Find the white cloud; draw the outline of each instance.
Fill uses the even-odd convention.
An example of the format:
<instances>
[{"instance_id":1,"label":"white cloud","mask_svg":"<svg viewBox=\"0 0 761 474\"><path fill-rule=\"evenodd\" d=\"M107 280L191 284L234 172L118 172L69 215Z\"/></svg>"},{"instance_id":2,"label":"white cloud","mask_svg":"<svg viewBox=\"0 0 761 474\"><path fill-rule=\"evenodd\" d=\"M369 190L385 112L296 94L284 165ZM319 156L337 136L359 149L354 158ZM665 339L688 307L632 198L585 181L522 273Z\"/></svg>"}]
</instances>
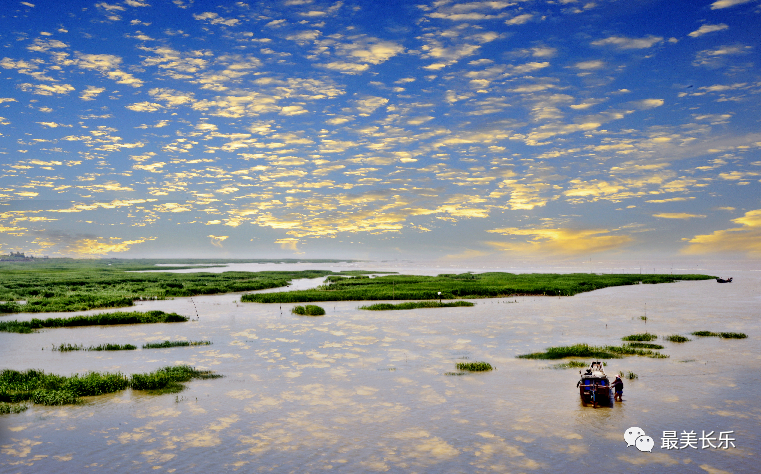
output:
<instances>
[{"instance_id":1,"label":"white cloud","mask_svg":"<svg viewBox=\"0 0 761 474\"><path fill-rule=\"evenodd\" d=\"M78 67L89 70L95 70L120 84L126 84L135 87L142 87L143 81L134 77L133 75L122 71L118 68L122 61L122 57L108 54L88 54L76 53L77 60L76 63Z\"/></svg>"},{"instance_id":2,"label":"white cloud","mask_svg":"<svg viewBox=\"0 0 761 474\"><path fill-rule=\"evenodd\" d=\"M152 112L163 108L160 104L152 103L147 101L143 101L145 102L136 103L125 106L127 108L134 111L147 112Z\"/></svg>"},{"instance_id":3,"label":"white cloud","mask_svg":"<svg viewBox=\"0 0 761 474\"><path fill-rule=\"evenodd\" d=\"M201 21L206 20L213 24L220 24L228 26L235 26L241 22L237 19L227 19L220 17L217 13L209 12L205 12L201 14L194 14L193 17L197 20Z\"/></svg>"},{"instance_id":4,"label":"white cloud","mask_svg":"<svg viewBox=\"0 0 761 474\"><path fill-rule=\"evenodd\" d=\"M691 63L695 66L703 66L711 68L720 67L725 64L729 56L735 56L747 54L752 50L752 46L746 46L739 44L733 45L724 45L720 46L715 49L710 49L699 51L696 55L696 59Z\"/></svg>"},{"instance_id":5,"label":"white cloud","mask_svg":"<svg viewBox=\"0 0 761 474\"><path fill-rule=\"evenodd\" d=\"M532 14L523 14L515 17L505 22L508 25L519 25L524 24L531 20L532 19L534 15Z\"/></svg>"},{"instance_id":6,"label":"white cloud","mask_svg":"<svg viewBox=\"0 0 761 474\"><path fill-rule=\"evenodd\" d=\"M34 94L41 95L45 95L49 96L55 94L67 94L75 89L74 87L68 84L56 84L52 85L42 84L34 84L24 83L17 86L26 92L30 91Z\"/></svg>"},{"instance_id":7,"label":"white cloud","mask_svg":"<svg viewBox=\"0 0 761 474\"><path fill-rule=\"evenodd\" d=\"M581 70L591 70L603 68L605 66L605 62L600 60L591 60L587 61L577 62L574 67Z\"/></svg>"},{"instance_id":8,"label":"white cloud","mask_svg":"<svg viewBox=\"0 0 761 474\"><path fill-rule=\"evenodd\" d=\"M109 3L101 2L103 3L98 3L94 6L101 8L107 11L124 11L127 9L119 5L107 4Z\"/></svg>"},{"instance_id":9,"label":"white cloud","mask_svg":"<svg viewBox=\"0 0 761 474\"><path fill-rule=\"evenodd\" d=\"M718 0L711 4L711 9L715 10L716 9L722 9L727 8L746 3L748 3L755 0Z\"/></svg>"},{"instance_id":10,"label":"white cloud","mask_svg":"<svg viewBox=\"0 0 761 474\"><path fill-rule=\"evenodd\" d=\"M92 86L88 86L86 90L81 93L80 98L83 100L88 101L95 100L95 96L96 97L106 89L104 88L100 88Z\"/></svg>"},{"instance_id":11,"label":"white cloud","mask_svg":"<svg viewBox=\"0 0 761 474\"><path fill-rule=\"evenodd\" d=\"M706 24L702 25L699 29L692 32L687 35L693 38L698 37L708 33L725 30L729 28L728 25L721 23L723 24L718 24L712 25Z\"/></svg>"},{"instance_id":12,"label":"white cloud","mask_svg":"<svg viewBox=\"0 0 761 474\"><path fill-rule=\"evenodd\" d=\"M643 38L632 38L617 36L613 36L592 42L591 44L597 46L614 46L621 50L636 49L647 49L664 41L663 37L651 35Z\"/></svg>"}]
</instances>

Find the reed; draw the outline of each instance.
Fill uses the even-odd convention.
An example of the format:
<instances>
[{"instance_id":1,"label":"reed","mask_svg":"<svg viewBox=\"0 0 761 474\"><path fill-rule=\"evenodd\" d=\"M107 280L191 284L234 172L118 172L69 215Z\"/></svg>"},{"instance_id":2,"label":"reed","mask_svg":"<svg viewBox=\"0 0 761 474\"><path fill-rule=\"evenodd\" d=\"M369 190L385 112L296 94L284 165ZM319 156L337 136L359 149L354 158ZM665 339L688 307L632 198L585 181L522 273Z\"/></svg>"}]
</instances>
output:
<instances>
[{"instance_id":1,"label":"reed","mask_svg":"<svg viewBox=\"0 0 761 474\"><path fill-rule=\"evenodd\" d=\"M21 413L28 409L28 405L22 404L15 404L0 402L0 415L5 414L14 414Z\"/></svg>"},{"instance_id":2,"label":"reed","mask_svg":"<svg viewBox=\"0 0 761 474\"><path fill-rule=\"evenodd\" d=\"M619 375L623 378L624 378L631 380L639 378L637 377L639 376L635 373L631 371L629 371L625 374L623 371L619 371Z\"/></svg>"},{"instance_id":3,"label":"reed","mask_svg":"<svg viewBox=\"0 0 761 474\"><path fill-rule=\"evenodd\" d=\"M556 369L568 369L585 368L589 365L585 362L579 361L570 361L566 363L555 364L550 367Z\"/></svg>"},{"instance_id":4,"label":"reed","mask_svg":"<svg viewBox=\"0 0 761 474\"><path fill-rule=\"evenodd\" d=\"M456 368L461 371L476 372L487 371L494 370L491 364L487 362L479 361L469 362L456 363Z\"/></svg>"},{"instance_id":5,"label":"reed","mask_svg":"<svg viewBox=\"0 0 761 474\"><path fill-rule=\"evenodd\" d=\"M320 316L325 315L325 311L322 307L315 305L308 305L300 306L300 305L294 307L291 311L295 314L299 315L314 316Z\"/></svg>"},{"instance_id":6,"label":"reed","mask_svg":"<svg viewBox=\"0 0 761 474\"><path fill-rule=\"evenodd\" d=\"M364 310L380 311L385 310L407 310L421 308L459 307L470 307L474 306L474 303L466 301L459 301L443 303L438 301L421 301L417 302L408 302L396 304L382 303L364 306L360 306L359 309Z\"/></svg>"},{"instance_id":7,"label":"reed","mask_svg":"<svg viewBox=\"0 0 761 474\"><path fill-rule=\"evenodd\" d=\"M74 351L108 351L131 350L137 349L135 345L127 344L122 345L110 343L103 344L96 346L90 346L86 348L82 345L71 344L67 343L63 343L58 346L54 346L52 350L55 351L65 352Z\"/></svg>"},{"instance_id":8,"label":"reed","mask_svg":"<svg viewBox=\"0 0 761 474\"><path fill-rule=\"evenodd\" d=\"M84 375L76 374L67 378L61 389L65 391L69 391L73 393L78 397L87 396L93 396L116 392L123 390L129 387L129 382L127 377L119 372L115 373L108 373L90 372Z\"/></svg>"},{"instance_id":9,"label":"reed","mask_svg":"<svg viewBox=\"0 0 761 474\"><path fill-rule=\"evenodd\" d=\"M205 379L222 377L210 371L199 371L187 365L165 367L146 374L134 374L128 377L120 373L105 373L91 372L84 374L75 374L69 377L47 374L43 371L31 369L23 372L7 369L0 372L0 402L15 404L26 401L43 405L58 405L78 403L80 397L100 395L120 391L130 387L136 390L149 390L159 393L182 390L182 383L196 378Z\"/></svg>"},{"instance_id":10,"label":"reed","mask_svg":"<svg viewBox=\"0 0 761 474\"><path fill-rule=\"evenodd\" d=\"M692 339L690 339L684 336L674 334L674 335L665 336L662 338L671 342L680 343L688 342Z\"/></svg>"},{"instance_id":11,"label":"reed","mask_svg":"<svg viewBox=\"0 0 761 474\"><path fill-rule=\"evenodd\" d=\"M335 273L323 270L209 273L205 272L177 273L155 272L157 263L164 263L172 260L124 260L114 259L90 260L51 259L22 263L3 262L0 272L0 304L0 313L80 311L101 308L130 307L135 300L150 300L256 290L287 286L292 279L321 277ZM199 265L189 261L187 269ZM26 304L19 304L18 300L25 300ZM223 265L225 261L212 261ZM364 272L358 271L349 274L359 274Z\"/></svg>"},{"instance_id":12,"label":"reed","mask_svg":"<svg viewBox=\"0 0 761 474\"><path fill-rule=\"evenodd\" d=\"M657 339L657 335L648 333L643 333L641 334L633 334L622 338L623 341L629 341L648 342Z\"/></svg>"},{"instance_id":13,"label":"reed","mask_svg":"<svg viewBox=\"0 0 761 474\"><path fill-rule=\"evenodd\" d=\"M630 342L624 345L627 346L634 348L647 349L655 349L659 350L664 348L665 347L659 344L640 342Z\"/></svg>"},{"instance_id":14,"label":"reed","mask_svg":"<svg viewBox=\"0 0 761 474\"><path fill-rule=\"evenodd\" d=\"M79 400L76 394L70 391L64 390L50 390L40 389L33 392L30 399L34 404L45 405L57 405L76 404Z\"/></svg>"},{"instance_id":15,"label":"reed","mask_svg":"<svg viewBox=\"0 0 761 474\"><path fill-rule=\"evenodd\" d=\"M672 282L682 280L698 280L714 278L706 275L649 275L631 274L613 275L575 274L516 274L497 272L488 272L479 274L444 274L436 276L392 275L369 278L327 278L328 283L317 289L271 293L246 294L241 297L241 302L278 303L299 303L325 301L416 300L465 299L507 297L519 295L567 296L612 286L631 285L642 283L652 284Z\"/></svg>"},{"instance_id":16,"label":"reed","mask_svg":"<svg viewBox=\"0 0 761 474\"><path fill-rule=\"evenodd\" d=\"M73 351L86 350L83 345L79 345L67 343L62 343L58 346L54 346L52 350L54 351L67 352Z\"/></svg>"},{"instance_id":17,"label":"reed","mask_svg":"<svg viewBox=\"0 0 761 474\"><path fill-rule=\"evenodd\" d=\"M142 346L143 349L160 349L177 347L200 346L213 344L209 341L171 341L167 340L161 343L147 343Z\"/></svg>"},{"instance_id":18,"label":"reed","mask_svg":"<svg viewBox=\"0 0 761 474\"><path fill-rule=\"evenodd\" d=\"M721 332L699 331L695 331L690 334L701 337L714 337L729 338L742 339L749 337L745 333L727 332Z\"/></svg>"},{"instance_id":19,"label":"reed","mask_svg":"<svg viewBox=\"0 0 761 474\"><path fill-rule=\"evenodd\" d=\"M91 351L112 351L131 350L135 350L138 348L134 345L130 344L126 344L122 345L118 344L107 343L96 346L91 346L86 350Z\"/></svg>"},{"instance_id":20,"label":"reed","mask_svg":"<svg viewBox=\"0 0 761 474\"><path fill-rule=\"evenodd\" d=\"M39 319L35 318L30 321L16 321L0 322L0 332L31 333L36 329L49 328L74 327L104 325L139 324L185 322L189 318L173 313L166 313L162 311L150 311L146 312L123 312L105 313L88 316L76 316L69 318L57 318Z\"/></svg>"},{"instance_id":21,"label":"reed","mask_svg":"<svg viewBox=\"0 0 761 474\"><path fill-rule=\"evenodd\" d=\"M600 359L605 358L620 358L624 356L632 356L634 355L655 358L666 358L669 356L647 349L642 349L626 346L593 346L583 343L570 346L548 347L545 352L541 352L519 355L516 358L533 359L559 359L571 357L594 358Z\"/></svg>"},{"instance_id":22,"label":"reed","mask_svg":"<svg viewBox=\"0 0 761 474\"><path fill-rule=\"evenodd\" d=\"M222 377L209 371L199 371L192 367L185 365L179 366L170 366L159 369L153 372L142 374L133 374L130 380L130 384L133 390L146 390L156 393L174 393L183 389L182 382L186 382L196 378L204 379L217 378Z\"/></svg>"}]
</instances>

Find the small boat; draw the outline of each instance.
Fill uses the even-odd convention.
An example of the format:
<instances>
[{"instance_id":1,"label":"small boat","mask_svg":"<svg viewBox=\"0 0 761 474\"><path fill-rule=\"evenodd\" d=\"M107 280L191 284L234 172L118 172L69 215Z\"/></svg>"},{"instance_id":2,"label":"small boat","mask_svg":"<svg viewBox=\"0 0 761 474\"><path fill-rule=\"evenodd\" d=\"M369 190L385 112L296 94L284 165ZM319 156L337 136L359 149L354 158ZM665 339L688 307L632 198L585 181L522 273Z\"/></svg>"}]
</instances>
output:
<instances>
[{"instance_id":1,"label":"small boat","mask_svg":"<svg viewBox=\"0 0 761 474\"><path fill-rule=\"evenodd\" d=\"M731 277L727 279L718 278L717 276L716 281L719 283L731 283L733 279L732 277Z\"/></svg>"},{"instance_id":2,"label":"small boat","mask_svg":"<svg viewBox=\"0 0 761 474\"><path fill-rule=\"evenodd\" d=\"M604 371L602 361L593 361L585 372L580 371L580 379L576 386L579 388L581 398L583 402L593 404L593 406L610 404L610 382Z\"/></svg>"}]
</instances>

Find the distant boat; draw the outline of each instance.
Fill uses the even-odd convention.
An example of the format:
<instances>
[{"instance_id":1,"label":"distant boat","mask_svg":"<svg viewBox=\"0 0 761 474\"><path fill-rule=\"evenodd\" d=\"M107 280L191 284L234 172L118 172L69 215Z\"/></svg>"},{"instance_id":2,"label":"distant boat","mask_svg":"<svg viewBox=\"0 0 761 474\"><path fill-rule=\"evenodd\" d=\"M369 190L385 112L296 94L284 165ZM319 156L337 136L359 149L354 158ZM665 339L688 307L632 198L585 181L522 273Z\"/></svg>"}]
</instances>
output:
<instances>
[{"instance_id":1,"label":"distant boat","mask_svg":"<svg viewBox=\"0 0 761 474\"><path fill-rule=\"evenodd\" d=\"M731 277L727 279L718 278L717 276L716 281L719 283L731 283L733 279L732 277Z\"/></svg>"},{"instance_id":2,"label":"distant boat","mask_svg":"<svg viewBox=\"0 0 761 474\"><path fill-rule=\"evenodd\" d=\"M581 377L576 386L579 388L581 400L587 403L592 403L595 408L599 404L610 405L610 383L608 378L604 371L602 362L598 361L593 361L583 374L580 370Z\"/></svg>"}]
</instances>

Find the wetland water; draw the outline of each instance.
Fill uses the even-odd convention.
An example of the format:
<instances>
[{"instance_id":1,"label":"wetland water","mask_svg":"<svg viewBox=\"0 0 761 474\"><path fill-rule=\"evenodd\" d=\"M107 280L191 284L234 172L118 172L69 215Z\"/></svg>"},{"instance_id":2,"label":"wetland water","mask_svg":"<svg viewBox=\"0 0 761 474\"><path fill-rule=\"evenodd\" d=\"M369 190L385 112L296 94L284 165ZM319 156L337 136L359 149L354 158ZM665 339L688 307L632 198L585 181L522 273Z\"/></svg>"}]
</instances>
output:
<instances>
[{"instance_id":1,"label":"wetland water","mask_svg":"<svg viewBox=\"0 0 761 474\"><path fill-rule=\"evenodd\" d=\"M0 368L38 368L63 375L89 371L149 372L165 365L186 364L224 374L222 379L190 381L179 394L152 396L130 391L88 399L81 405L57 407L33 406L22 414L0 416L0 472L293 472L320 472L333 469L348 472L582 472L611 469L626 472L756 472L761 443L761 323L761 273L747 263L743 270L674 268L675 273L706 273L735 278L731 285L705 281L609 288L570 297L526 297L474 300L477 306L380 312L360 311L357 302L325 302L326 317L301 317L290 314L291 305L239 303L240 293L137 303L137 310L160 309L200 319L185 323L44 330L36 334L0 334ZM745 332L748 339L697 338L682 344L659 340L670 359L629 358L608 360L607 374L634 371L640 379L625 380L624 401L608 409L582 406L576 386L579 371L550 369L558 361L516 360L515 355L583 342L596 345L619 344L621 336L648 331L659 335L686 334L698 330ZM88 345L158 342L165 340L212 340L212 346L114 352L52 352L49 348L64 342ZM735 446L728 449L661 449L663 432L732 432ZM377 269L422 274L451 273L449 268L399 268L365 263L360 265L280 265L275 268ZM631 426L641 427L656 442L651 454L627 446L622 434ZM459 376L444 375L462 360L491 362L498 370ZM234 266L236 270L264 270L265 265ZM587 270L547 268L531 271L556 272ZM21 314L2 319L28 319L42 316ZM316 284L315 280L295 282L298 287Z\"/></svg>"}]
</instances>

